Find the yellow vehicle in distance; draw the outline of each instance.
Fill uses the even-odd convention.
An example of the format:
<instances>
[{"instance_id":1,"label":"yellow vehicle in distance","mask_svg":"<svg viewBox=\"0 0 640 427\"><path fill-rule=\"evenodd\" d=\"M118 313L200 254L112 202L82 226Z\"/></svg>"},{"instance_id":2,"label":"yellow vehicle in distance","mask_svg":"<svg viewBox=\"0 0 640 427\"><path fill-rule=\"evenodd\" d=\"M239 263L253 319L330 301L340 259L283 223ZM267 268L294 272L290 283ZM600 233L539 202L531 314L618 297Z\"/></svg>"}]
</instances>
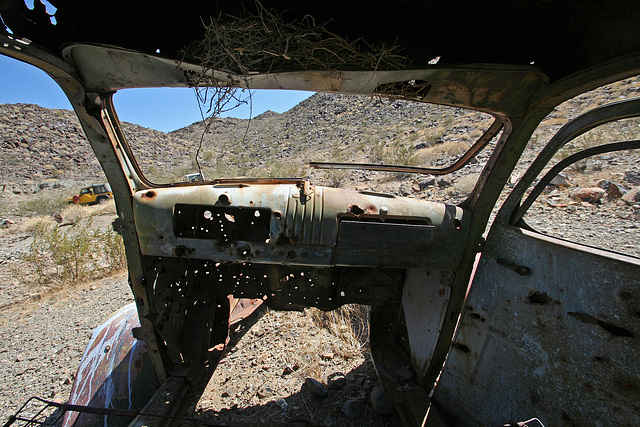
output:
<instances>
[{"instance_id":1,"label":"yellow vehicle in distance","mask_svg":"<svg viewBox=\"0 0 640 427\"><path fill-rule=\"evenodd\" d=\"M109 184L92 185L87 187L83 187L80 191L79 195L75 195L65 200L69 203L84 205L92 205L104 203L113 198L113 195Z\"/></svg>"}]
</instances>

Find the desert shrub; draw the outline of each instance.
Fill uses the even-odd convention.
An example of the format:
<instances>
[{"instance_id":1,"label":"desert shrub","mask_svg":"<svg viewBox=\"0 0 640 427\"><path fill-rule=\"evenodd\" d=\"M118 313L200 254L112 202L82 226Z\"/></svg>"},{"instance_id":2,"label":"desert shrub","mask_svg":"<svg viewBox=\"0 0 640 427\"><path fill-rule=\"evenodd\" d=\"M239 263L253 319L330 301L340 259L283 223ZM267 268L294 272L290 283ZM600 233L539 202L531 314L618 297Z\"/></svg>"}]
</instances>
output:
<instances>
[{"instance_id":1,"label":"desert shrub","mask_svg":"<svg viewBox=\"0 0 640 427\"><path fill-rule=\"evenodd\" d=\"M384 157L384 142L380 140L376 141L369 141L365 147L365 150L369 158L369 161L373 163L378 163L383 161Z\"/></svg>"},{"instance_id":2,"label":"desert shrub","mask_svg":"<svg viewBox=\"0 0 640 427\"><path fill-rule=\"evenodd\" d=\"M410 166L415 164L416 160L413 147L409 145L401 143L400 141L395 141L388 150L385 157L385 163L393 165L406 166Z\"/></svg>"},{"instance_id":3,"label":"desert shrub","mask_svg":"<svg viewBox=\"0 0 640 427\"><path fill-rule=\"evenodd\" d=\"M92 216L78 221L73 226L61 227L55 222L39 221L34 228L33 241L27 253L22 256L25 266L22 270L24 274L24 281L56 287L69 283L77 283L101 277L124 267L125 263L123 243L121 237L109 229L91 229Z\"/></svg>"},{"instance_id":4,"label":"desert shrub","mask_svg":"<svg viewBox=\"0 0 640 427\"><path fill-rule=\"evenodd\" d=\"M433 165L438 160L443 159L447 159L449 164L456 158L468 149L468 145L459 142L451 141L446 141L446 142L427 148L419 150L415 153L415 164L426 165Z\"/></svg>"},{"instance_id":5,"label":"desert shrub","mask_svg":"<svg viewBox=\"0 0 640 427\"><path fill-rule=\"evenodd\" d=\"M334 188L340 188L348 177L348 171L343 169L342 170L338 169L330 170L325 172L326 182L327 185Z\"/></svg>"},{"instance_id":6,"label":"desert shrub","mask_svg":"<svg viewBox=\"0 0 640 427\"><path fill-rule=\"evenodd\" d=\"M98 245L99 253L103 254L107 271L116 271L126 267L126 257L122 237L110 228L96 229L95 236L95 240Z\"/></svg>"},{"instance_id":7,"label":"desert shrub","mask_svg":"<svg viewBox=\"0 0 640 427\"><path fill-rule=\"evenodd\" d=\"M282 178L301 177L305 175L304 166L297 161L285 161L281 160L273 163L267 168L266 173L266 177L278 178Z\"/></svg>"}]
</instances>

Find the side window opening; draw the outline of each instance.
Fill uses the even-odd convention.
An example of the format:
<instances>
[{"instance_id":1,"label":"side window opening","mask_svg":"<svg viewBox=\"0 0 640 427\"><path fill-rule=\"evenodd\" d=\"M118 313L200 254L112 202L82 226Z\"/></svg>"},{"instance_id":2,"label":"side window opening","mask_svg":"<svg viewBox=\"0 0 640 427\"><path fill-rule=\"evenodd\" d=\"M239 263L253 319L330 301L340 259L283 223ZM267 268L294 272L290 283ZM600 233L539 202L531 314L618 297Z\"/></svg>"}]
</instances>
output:
<instances>
[{"instance_id":1,"label":"side window opening","mask_svg":"<svg viewBox=\"0 0 640 427\"><path fill-rule=\"evenodd\" d=\"M531 188L530 192L512 218L512 223L518 223L541 233L585 245L633 256L640 257L640 149L640 118L635 117L610 122L593 128L563 145Z\"/></svg>"}]
</instances>

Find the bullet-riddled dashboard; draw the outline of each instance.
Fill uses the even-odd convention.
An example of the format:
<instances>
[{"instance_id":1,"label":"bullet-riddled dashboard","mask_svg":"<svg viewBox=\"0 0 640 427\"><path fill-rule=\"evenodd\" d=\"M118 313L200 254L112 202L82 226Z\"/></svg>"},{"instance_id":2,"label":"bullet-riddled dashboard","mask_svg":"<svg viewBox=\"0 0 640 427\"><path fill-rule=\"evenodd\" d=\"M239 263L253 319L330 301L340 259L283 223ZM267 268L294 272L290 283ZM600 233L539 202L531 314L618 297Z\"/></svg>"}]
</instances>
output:
<instances>
[{"instance_id":1,"label":"bullet-riddled dashboard","mask_svg":"<svg viewBox=\"0 0 640 427\"><path fill-rule=\"evenodd\" d=\"M413 268L453 268L458 261L454 256L465 240L468 219L461 208L445 204L381 194L313 186L305 181L284 184L221 184L158 188L136 192L134 197L135 223L143 255L214 260L221 262L244 262L287 265Z\"/></svg>"}]
</instances>

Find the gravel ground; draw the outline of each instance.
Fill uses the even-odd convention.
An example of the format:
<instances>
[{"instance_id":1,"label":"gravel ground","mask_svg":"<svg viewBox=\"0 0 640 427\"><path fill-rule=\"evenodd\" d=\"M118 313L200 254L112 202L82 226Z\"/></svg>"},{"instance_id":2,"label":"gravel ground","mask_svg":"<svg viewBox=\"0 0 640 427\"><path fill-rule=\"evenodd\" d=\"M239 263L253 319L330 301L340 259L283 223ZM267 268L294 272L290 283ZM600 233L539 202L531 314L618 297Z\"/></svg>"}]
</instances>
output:
<instances>
[{"instance_id":1,"label":"gravel ground","mask_svg":"<svg viewBox=\"0 0 640 427\"><path fill-rule=\"evenodd\" d=\"M68 397L79 361L94 328L119 308L133 300L124 273L120 273L116 276L62 290L31 301L5 308L0 311L0 391L0 405L2 409L2 422L6 421L6 417L14 413L30 396L37 396L50 400L65 401Z\"/></svg>"}]
</instances>

